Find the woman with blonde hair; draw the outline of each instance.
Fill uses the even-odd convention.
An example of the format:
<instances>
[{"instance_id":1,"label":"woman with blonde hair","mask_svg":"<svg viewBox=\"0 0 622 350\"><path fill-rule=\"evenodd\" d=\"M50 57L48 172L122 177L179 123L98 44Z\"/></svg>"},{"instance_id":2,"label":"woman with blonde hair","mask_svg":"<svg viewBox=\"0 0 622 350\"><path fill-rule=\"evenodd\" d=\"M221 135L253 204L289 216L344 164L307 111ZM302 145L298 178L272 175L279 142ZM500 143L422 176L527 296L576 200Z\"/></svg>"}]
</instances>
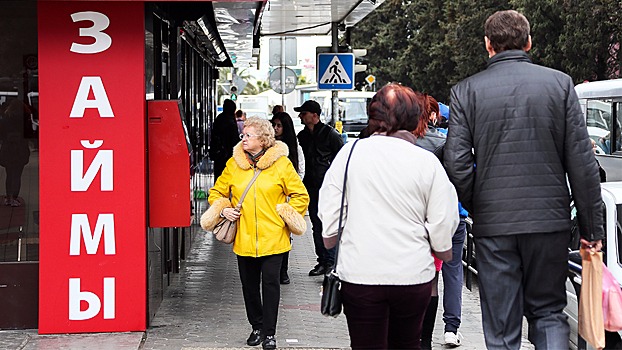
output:
<instances>
[{"instance_id":1,"label":"woman with blonde hair","mask_svg":"<svg viewBox=\"0 0 622 350\"><path fill-rule=\"evenodd\" d=\"M284 254L291 249L289 233L300 234L306 232L306 224L303 217L309 202L308 194L300 178L289 159L287 145L275 139L274 130L270 121L251 116L245 121L243 133L239 135L242 141L234 147L233 157L229 159L223 172L210 192L208 200L211 206L201 217L201 226L207 230L212 230L221 217L238 222L237 234L233 243L233 250L237 257L247 317L253 329L246 343L252 347L261 344L264 349L276 349L275 335L280 295L280 269ZM250 181L259 170L260 172L245 198L239 211L234 208Z\"/></svg>"}]
</instances>

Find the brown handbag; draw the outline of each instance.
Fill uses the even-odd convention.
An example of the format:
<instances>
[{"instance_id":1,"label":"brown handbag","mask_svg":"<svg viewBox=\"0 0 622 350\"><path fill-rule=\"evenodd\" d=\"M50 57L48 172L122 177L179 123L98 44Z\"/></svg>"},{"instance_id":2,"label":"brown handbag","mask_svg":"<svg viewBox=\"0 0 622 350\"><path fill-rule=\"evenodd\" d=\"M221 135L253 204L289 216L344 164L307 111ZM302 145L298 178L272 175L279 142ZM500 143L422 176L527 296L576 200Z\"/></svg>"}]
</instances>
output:
<instances>
[{"instance_id":1,"label":"brown handbag","mask_svg":"<svg viewBox=\"0 0 622 350\"><path fill-rule=\"evenodd\" d=\"M237 232L238 220L235 221L231 221L224 217L222 217L216 225L212 231L215 236L217 240L227 244L231 244L234 240ZM259 174L262 170L257 168L253 177L247 186L234 209L239 212L245 197L248 192L250 188L257 178Z\"/></svg>"}]
</instances>

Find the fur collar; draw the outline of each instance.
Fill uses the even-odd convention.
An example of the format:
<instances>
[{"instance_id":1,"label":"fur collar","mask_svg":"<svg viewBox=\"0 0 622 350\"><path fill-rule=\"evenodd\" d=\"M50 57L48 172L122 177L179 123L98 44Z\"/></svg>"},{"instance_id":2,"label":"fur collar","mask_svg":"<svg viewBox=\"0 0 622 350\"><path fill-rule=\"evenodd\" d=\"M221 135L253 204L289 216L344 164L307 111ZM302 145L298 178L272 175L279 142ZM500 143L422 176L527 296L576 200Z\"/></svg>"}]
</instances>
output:
<instances>
[{"instance_id":1,"label":"fur collar","mask_svg":"<svg viewBox=\"0 0 622 350\"><path fill-rule=\"evenodd\" d=\"M262 170L263 170L269 167L276 162L279 158L284 156L287 157L289 153L288 146L284 143L280 141L276 141L275 145L267 149L264 155L258 160L257 167ZM233 157L236 163L241 169L246 170L251 169L251 166L245 153L242 146L241 140L233 149Z\"/></svg>"}]
</instances>

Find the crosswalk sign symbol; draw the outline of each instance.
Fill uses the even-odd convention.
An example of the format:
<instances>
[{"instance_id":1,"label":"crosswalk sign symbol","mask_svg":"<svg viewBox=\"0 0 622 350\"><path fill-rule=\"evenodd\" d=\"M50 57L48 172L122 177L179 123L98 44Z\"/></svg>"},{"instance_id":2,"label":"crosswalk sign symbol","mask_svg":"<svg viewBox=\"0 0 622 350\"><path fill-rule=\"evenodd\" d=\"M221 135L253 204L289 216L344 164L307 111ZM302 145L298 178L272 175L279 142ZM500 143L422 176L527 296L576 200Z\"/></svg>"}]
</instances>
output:
<instances>
[{"instance_id":1,"label":"crosswalk sign symbol","mask_svg":"<svg viewBox=\"0 0 622 350\"><path fill-rule=\"evenodd\" d=\"M351 53L329 53L325 54L318 54L318 69L317 73L318 89L339 90L350 90L354 89L354 55Z\"/></svg>"}]
</instances>

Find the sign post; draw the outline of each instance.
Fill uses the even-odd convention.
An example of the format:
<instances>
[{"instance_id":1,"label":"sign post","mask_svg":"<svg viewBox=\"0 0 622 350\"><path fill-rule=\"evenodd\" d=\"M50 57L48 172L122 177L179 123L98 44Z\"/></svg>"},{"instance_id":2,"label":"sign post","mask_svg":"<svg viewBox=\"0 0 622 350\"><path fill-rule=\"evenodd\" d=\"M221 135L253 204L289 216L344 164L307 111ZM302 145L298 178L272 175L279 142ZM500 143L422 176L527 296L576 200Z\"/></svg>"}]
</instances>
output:
<instances>
[{"instance_id":1,"label":"sign post","mask_svg":"<svg viewBox=\"0 0 622 350\"><path fill-rule=\"evenodd\" d=\"M271 88L276 92L280 94L287 94L293 91L297 84L298 79L296 73L292 69L285 67L279 67L272 71L269 77L269 83Z\"/></svg>"},{"instance_id":2,"label":"sign post","mask_svg":"<svg viewBox=\"0 0 622 350\"><path fill-rule=\"evenodd\" d=\"M269 42L269 64L272 66L279 66L270 75L269 82L272 89L283 96L281 104L285 107L284 98L284 94L287 94L294 90L297 83L297 77L294 71L286 67L297 65L297 42L295 37L281 37L279 38L272 38Z\"/></svg>"}]
</instances>

